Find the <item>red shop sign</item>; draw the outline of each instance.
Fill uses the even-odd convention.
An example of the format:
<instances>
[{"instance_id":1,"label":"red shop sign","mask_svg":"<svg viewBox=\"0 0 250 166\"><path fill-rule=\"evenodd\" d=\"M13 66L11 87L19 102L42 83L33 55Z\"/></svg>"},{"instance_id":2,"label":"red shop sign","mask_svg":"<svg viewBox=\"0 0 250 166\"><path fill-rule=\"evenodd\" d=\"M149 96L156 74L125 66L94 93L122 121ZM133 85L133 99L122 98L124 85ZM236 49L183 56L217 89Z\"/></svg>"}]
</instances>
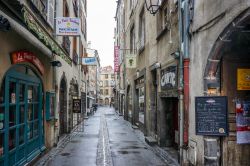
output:
<instances>
[{"instance_id":1,"label":"red shop sign","mask_svg":"<svg viewBox=\"0 0 250 166\"><path fill-rule=\"evenodd\" d=\"M18 52L13 52L11 55L12 64L22 63L23 62L27 62L32 64L36 66L43 76L44 72L44 66L41 62L32 52L24 51L16 51Z\"/></svg>"}]
</instances>

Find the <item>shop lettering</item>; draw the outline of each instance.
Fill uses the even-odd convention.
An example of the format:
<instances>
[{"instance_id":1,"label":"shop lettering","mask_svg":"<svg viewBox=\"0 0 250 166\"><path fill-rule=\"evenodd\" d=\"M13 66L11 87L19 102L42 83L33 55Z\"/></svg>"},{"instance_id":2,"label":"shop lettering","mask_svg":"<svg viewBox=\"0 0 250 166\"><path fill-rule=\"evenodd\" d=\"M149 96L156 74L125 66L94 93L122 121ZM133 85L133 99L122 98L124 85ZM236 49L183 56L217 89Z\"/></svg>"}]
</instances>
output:
<instances>
[{"instance_id":1,"label":"shop lettering","mask_svg":"<svg viewBox=\"0 0 250 166\"><path fill-rule=\"evenodd\" d=\"M161 85L162 87L166 86L171 85L171 87L174 87L176 82L175 77L176 79L176 74L173 72L167 72L169 73L164 73L161 79Z\"/></svg>"}]
</instances>

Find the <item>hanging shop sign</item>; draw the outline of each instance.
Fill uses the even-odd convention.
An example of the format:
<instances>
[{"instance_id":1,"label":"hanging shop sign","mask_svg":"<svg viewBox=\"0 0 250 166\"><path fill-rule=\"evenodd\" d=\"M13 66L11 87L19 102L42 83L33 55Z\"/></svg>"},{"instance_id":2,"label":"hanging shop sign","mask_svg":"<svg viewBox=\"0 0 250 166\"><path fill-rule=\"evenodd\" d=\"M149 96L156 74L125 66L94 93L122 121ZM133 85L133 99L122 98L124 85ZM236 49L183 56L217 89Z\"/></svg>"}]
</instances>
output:
<instances>
[{"instance_id":1,"label":"hanging shop sign","mask_svg":"<svg viewBox=\"0 0 250 166\"><path fill-rule=\"evenodd\" d=\"M196 134L199 135L224 136L228 136L228 116L227 111L228 113L227 106L227 97L223 96L209 96L205 97L196 97L195 100L195 107L196 127Z\"/></svg>"},{"instance_id":2,"label":"hanging shop sign","mask_svg":"<svg viewBox=\"0 0 250 166\"><path fill-rule=\"evenodd\" d=\"M81 99L73 99L73 113L81 113Z\"/></svg>"},{"instance_id":3,"label":"hanging shop sign","mask_svg":"<svg viewBox=\"0 0 250 166\"><path fill-rule=\"evenodd\" d=\"M250 100L248 101L237 101L236 104L236 118L237 136L237 144L250 144Z\"/></svg>"},{"instance_id":4,"label":"hanging shop sign","mask_svg":"<svg viewBox=\"0 0 250 166\"><path fill-rule=\"evenodd\" d=\"M120 47L119 46L115 46L114 49L114 72L119 72L119 51Z\"/></svg>"},{"instance_id":5,"label":"hanging shop sign","mask_svg":"<svg viewBox=\"0 0 250 166\"><path fill-rule=\"evenodd\" d=\"M161 70L161 88L164 90L172 89L177 87L177 77L176 79L177 73L177 67L175 66L169 66L171 67L167 67L166 69Z\"/></svg>"},{"instance_id":6,"label":"hanging shop sign","mask_svg":"<svg viewBox=\"0 0 250 166\"><path fill-rule=\"evenodd\" d=\"M79 18L63 17L57 17L56 20L56 35L63 36L79 36L80 34L80 20Z\"/></svg>"},{"instance_id":7,"label":"hanging shop sign","mask_svg":"<svg viewBox=\"0 0 250 166\"><path fill-rule=\"evenodd\" d=\"M237 69L237 90L250 90L250 69Z\"/></svg>"},{"instance_id":8,"label":"hanging shop sign","mask_svg":"<svg viewBox=\"0 0 250 166\"><path fill-rule=\"evenodd\" d=\"M27 62L32 64L37 67L37 69L42 73L40 74L44 74L44 66L40 60L31 52L27 51L17 51L12 53L11 54L11 58L12 64L22 63L23 62Z\"/></svg>"},{"instance_id":9,"label":"hanging shop sign","mask_svg":"<svg viewBox=\"0 0 250 166\"><path fill-rule=\"evenodd\" d=\"M126 68L136 68L137 63L136 59L136 55L134 54L130 54L126 55Z\"/></svg>"},{"instance_id":10,"label":"hanging shop sign","mask_svg":"<svg viewBox=\"0 0 250 166\"><path fill-rule=\"evenodd\" d=\"M97 59L94 57L90 57L86 58L82 58L82 65L97 65Z\"/></svg>"}]
</instances>

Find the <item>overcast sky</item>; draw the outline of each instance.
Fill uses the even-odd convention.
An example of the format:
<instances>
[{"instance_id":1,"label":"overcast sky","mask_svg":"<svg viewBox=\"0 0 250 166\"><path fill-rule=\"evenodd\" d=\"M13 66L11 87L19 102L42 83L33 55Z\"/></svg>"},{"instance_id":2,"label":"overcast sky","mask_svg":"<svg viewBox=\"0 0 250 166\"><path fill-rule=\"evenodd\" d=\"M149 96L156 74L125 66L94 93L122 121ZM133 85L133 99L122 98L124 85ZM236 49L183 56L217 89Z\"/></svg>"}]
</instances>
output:
<instances>
[{"instance_id":1,"label":"overcast sky","mask_svg":"<svg viewBox=\"0 0 250 166\"><path fill-rule=\"evenodd\" d=\"M109 65L113 67L114 47L114 41L113 36L114 38L115 18L114 20L116 9L116 0L88 0L87 3L87 37L88 41L91 41L91 48L94 49L98 50L99 56L100 56L101 64L102 67Z\"/></svg>"}]
</instances>

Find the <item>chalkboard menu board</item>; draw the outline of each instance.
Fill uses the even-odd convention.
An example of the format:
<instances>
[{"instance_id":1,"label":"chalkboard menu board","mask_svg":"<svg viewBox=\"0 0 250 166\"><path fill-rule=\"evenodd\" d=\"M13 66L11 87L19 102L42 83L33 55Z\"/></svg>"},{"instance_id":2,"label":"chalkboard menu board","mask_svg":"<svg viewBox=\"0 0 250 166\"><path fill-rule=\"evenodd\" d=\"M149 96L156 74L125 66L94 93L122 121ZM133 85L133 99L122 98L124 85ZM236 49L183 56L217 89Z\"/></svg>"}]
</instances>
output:
<instances>
[{"instance_id":1,"label":"chalkboard menu board","mask_svg":"<svg viewBox=\"0 0 250 166\"><path fill-rule=\"evenodd\" d=\"M73 113L81 113L81 99L73 99Z\"/></svg>"},{"instance_id":2,"label":"chalkboard menu board","mask_svg":"<svg viewBox=\"0 0 250 166\"><path fill-rule=\"evenodd\" d=\"M196 134L199 135L224 136L228 136L228 123L227 118L228 120L227 111L227 97L223 96L210 96L206 97L196 97L195 100L195 106L196 126Z\"/></svg>"}]
</instances>

